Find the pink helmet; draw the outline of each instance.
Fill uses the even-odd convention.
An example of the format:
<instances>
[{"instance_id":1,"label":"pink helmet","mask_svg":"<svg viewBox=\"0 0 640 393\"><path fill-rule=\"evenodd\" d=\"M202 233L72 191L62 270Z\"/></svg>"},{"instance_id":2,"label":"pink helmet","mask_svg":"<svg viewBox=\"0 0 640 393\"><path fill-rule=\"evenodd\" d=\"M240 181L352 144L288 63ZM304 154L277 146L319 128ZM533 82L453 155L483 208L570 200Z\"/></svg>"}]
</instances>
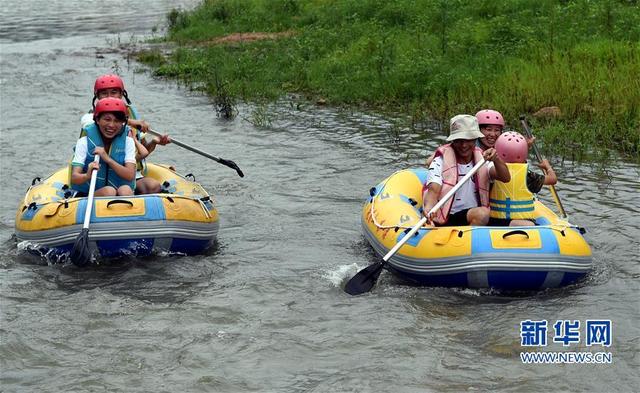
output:
<instances>
[{"instance_id":1,"label":"pink helmet","mask_svg":"<svg viewBox=\"0 0 640 393\"><path fill-rule=\"evenodd\" d=\"M485 125L498 125L504 128L505 124L502 114L497 111L489 109L485 109L480 111L476 113L476 117L480 126Z\"/></svg>"},{"instance_id":2,"label":"pink helmet","mask_svg":"<svg viewBox=\"0 0 640 393\"><path fill-rule=\"evenodd\" d=\"M94 120L97 120L101 113L110 112L121 113L123 118L126 119L127 115L127 110L125 102L121 99L110 97L106 98L100 99L97 103L93 114Z\"/></svg>"},{"instance_id":3,"label":"pink helmet","mask_svg":"<svg viewBox=\"0 0 640 393\"><path fill-rule=\"evenodd\" d=\"M525 163L528 155L528 147L527 142L521 133L509 131L501 134L496 141L495 148L499 157L506 163Z\"/></svg>"},{"instance_id":4,"label":"pink helmet","mask_svg":"<svg viewBox=\"0 0 640 393\"><path fill-rule=\"evenodd\" d=\"M117 75L111 74L107 74L101 76L97 78L94 84L94 95L97 95L97 91L110 88L118 88L124 92L125 91L124 84L123 80Z\"/></svg>"}]
</instances>

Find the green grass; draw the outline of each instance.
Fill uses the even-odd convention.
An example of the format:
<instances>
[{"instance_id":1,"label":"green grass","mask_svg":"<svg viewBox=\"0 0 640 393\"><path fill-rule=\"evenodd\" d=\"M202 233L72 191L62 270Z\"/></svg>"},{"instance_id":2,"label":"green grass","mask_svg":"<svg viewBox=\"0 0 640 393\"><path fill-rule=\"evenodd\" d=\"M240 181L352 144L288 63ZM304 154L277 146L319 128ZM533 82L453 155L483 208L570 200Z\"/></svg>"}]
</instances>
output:
<instances>
[{"instance_id":1,"label":"green grass","mask_svg":"<svg viewBox=\"0 0 640 393\"><path fill-rule=\"evenodd\" d=\"M304 0L206 0L193 12L172 12L168 17L170 27L167 38L180 46L168 60L154 53L143 55L158 75L177 78L214 96L220 96L219 87L224 86L226 94L245 100L275 99L288 92L303 93L312 98L322 97L332 105L365 105L377 110L409 112L414 122L429 118L443 120L459 113L473 113L488 106L502 112L510 125L517 129L519 114L531 114L544 106L559 106L563 116L552 120L534 119L532 125L542 138L559 146L557 151L612 149L636 158L640 155L640 3L627 0ZM237 32L276 32L295 31L293 36L272 40L219 45L206 44L208 40Z\"/></svg>"}]
</instances>

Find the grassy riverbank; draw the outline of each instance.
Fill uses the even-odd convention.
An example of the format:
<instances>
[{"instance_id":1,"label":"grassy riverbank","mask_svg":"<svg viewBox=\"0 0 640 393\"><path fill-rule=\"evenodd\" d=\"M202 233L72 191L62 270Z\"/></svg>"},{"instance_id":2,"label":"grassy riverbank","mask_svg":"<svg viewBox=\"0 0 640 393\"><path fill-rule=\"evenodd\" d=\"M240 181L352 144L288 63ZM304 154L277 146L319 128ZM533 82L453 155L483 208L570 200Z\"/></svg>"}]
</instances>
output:
<instances>
[{"instance_id":1,"label":"grassy riverbank","mask_svg":"<svg viewBox=\"0 0 640 393\"><path fill-rule=\"evenodd\" d=\"M542 139L561 150L589 150L594 146L612 149L636 157L640 150L640 3L630 0L450 0L207 0L193 12L173 12L168 16L170 27L167 39L179 44L169 57L156 52L142 53L139 58L154 66L158 75L177 78L200 88L215 97L251 100L274 99L288 92L303 93L313 99L323 99L329 104L365 105L376 110L408 113L417 122L425 118L446 119L458 113L473 113L487 106L500 110L512 127L519 128L518 115L531 115L543 107L558 106L561 114L551 117L539 117L531 122ZM281 36L260 40L216 40L236 32L287 32Z\"/></svg>"}]
</instances>

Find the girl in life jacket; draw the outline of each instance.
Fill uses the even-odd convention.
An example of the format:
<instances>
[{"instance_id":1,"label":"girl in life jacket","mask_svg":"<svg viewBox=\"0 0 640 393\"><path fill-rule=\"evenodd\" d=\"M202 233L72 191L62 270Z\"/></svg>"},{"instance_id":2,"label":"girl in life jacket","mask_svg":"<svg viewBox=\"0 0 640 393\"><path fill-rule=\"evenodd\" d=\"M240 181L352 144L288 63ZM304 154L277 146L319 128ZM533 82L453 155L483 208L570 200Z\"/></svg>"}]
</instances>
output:
<instances>
[{"instance_id":1,"label":"girl in life jacket","mask_svg":"<svg viewBox=\"0 0 640 393\"><path fill-rule=\"evenodd\" d=\"M147 136L146 132L149 130L150 126L147 122L139 118L139 114L131 102L122 80L118 75L108 74L97 78L94 84L94 96L92 102L94 109L96 100L108 97L118 98L126 100L127 106L127 124L133 128L135 145L137 153L136 174L136 194L148 194L161 192L161 184L156 180L146 176L146 166L145 157L149 154L154 151L157 145L165 145L171 142L168 135L164 135L160 138ZM83 128L87 124L91 123L92 119L91 113L84 116L81 121ZM83 136L84 131L80 133Z\"/></svg>"},{"instance_id":2,"label":"girl in life jacket","mask_svg":"<svg viewBox=\"0 0 640 393\"><path fill-rule=\"evenodd\" d=\"M92 170L97 170L97 177L95 189L95 196L113 196L117 195L126 196L133 195L135 187L136 159L136 151L134 141L130 134L130 129L127 125L127 111L125 103L121 99L108 97L98 101L93 114L94 122L84 128L86 135L81 137L76 144L74 157L71 164L71 180L72 188L81 194L88 194ZM100 163L93 162L96 154L100 156Z\"/></svg>"},{"instance_id":3,"label":"girl in life jacket","mask_svg":"<svg viewBox=\"0 0 640 393\"><path fill-rule=\"evenodd\" d=\"M483 151L490 148L495 148L496 141L503 131L505 126L504 118L500 112L490 109L485 109L477 112L475 116L477 118L480 130L484 137L477 140L477 146L483 150ZM525 139L529 148L532 146L535 141L535 137Z\"/></svg>"},{"instance_id":4,"label":"girl in life jacket","mask_svg":"<svg viewBox=\"0 0 640 393\"><path fill-rule=\"evenodd\" d=\"M557 181L556 173L545 158L538 166L545 171L547 175L543 175L530 171L527 163L528 145L523 135L516 132L505 132L498 137L495 142L495 148L498 155L506 163L511 176L509 182L495 181L489 193L490 209L490 216L489 225L502 226L529 226L534 225L534 195L540 191L543 185L554 185Z\"/></svg>"}]
</instances>

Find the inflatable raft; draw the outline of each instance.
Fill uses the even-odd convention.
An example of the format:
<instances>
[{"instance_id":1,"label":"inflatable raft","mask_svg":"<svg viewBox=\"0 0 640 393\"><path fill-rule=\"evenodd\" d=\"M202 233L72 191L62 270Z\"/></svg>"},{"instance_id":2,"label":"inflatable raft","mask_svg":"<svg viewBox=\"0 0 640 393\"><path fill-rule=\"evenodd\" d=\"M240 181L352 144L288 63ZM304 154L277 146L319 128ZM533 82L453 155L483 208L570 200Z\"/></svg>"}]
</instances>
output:
<instances>
[{"instance_id":1,"label":"inflatable raft","mask_svg":"<svg viewBox=\"0 0 640 393\"><path fill-rule=\"evenodd\" d=\"M584 230L561 219L539 201L535 201L535 226L519 227L423 227L387 262L388 269L400 278L419 285L452 287L493 288L508 290L532 290L565 286L583 278L592 267L592 254L589 246L583 237ZM383 256L422 218L422 186L427 178L427 169L421 168L404 170L395 173L370 190L370 196L362 209L362 225L365 236L379 256Z\"/></svg>"},{"instance_id":2,"label":"inflatable raft","mask_svg":"<svg viewBox=\"0 0 640 393\"><path fill-rule=\"evenodd\" d=\"M162 183L162 192L158 194L142 195L127 197L96 197L93 205L89 235L90 247L94 256L115 257L126 255L144 256L159 251L191 255L203 252L214 242L219 228L219 218L214 202L207 192L196 182L192 175L182 176L165 166L148 164L148 175ZM69 253L82 227L88 198L75 198L68 184L68 170L65 166L41 182L36 177L18 208L15 223L17 241L27 242L27 249L45 255L51 260L60 259Z\"/></svg>"}]
</instances>

